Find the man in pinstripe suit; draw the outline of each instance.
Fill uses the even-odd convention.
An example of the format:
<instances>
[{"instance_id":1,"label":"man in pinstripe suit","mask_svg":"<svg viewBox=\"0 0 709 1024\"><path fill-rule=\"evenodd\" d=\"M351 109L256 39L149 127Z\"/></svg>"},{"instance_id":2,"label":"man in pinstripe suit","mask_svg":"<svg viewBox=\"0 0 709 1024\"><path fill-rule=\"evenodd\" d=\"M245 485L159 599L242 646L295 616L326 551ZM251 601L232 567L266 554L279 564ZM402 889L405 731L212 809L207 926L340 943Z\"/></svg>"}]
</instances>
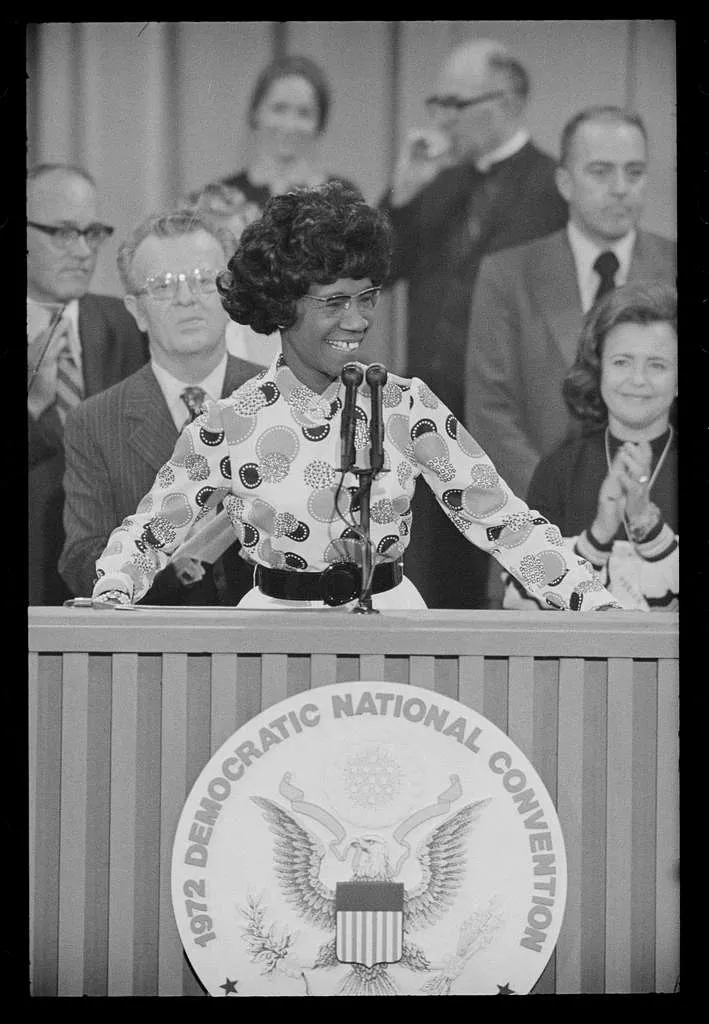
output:
<instances>
[{"instance_id":1,"label":"man in pinstripe suit","mask_svg":"<svg viewBox=\"0 0 709 1024\"><path fill-rule=\"evenodd\" d=\"M66 498L64 517L66 540L58 569L75 596L90 596L93 587L96 560L105 548L110 532L134 511L171 455L181 428L197 414L200 403L225 397L261 369L257 366L227 354L225 336L227 318L214 282L217 273L224 268L234 243L231 235L198 212L182 210L148 217L120 248L117 262L126 291L125 304L140 329L148 334L151 363L109 389L77 405L67 416L65 426L66 469L64 483ZM213 568L199 563L168 566L158 577L143 603L199 605L236 602L252 585L252 573L237 553L235 544Z\"/></svg>"},{"instance_id":2,"label":"man in pinstripe suit","mask_svg":"<svg viewBox=\"0 0 709 1024\"><path fill-rule=\"evenodd\" d=\"M28 594L30 605L58 605L71 595L56 570L64 539L62 522L64 457L63 442L65 408L60 361L69 354L73 377L71 401L97 393L128 376L147 361L147 341L119 298L88 293L101 245L114 229L99 221L96 183L84 169L64 164L43 164L32 167L27 175L27 281L28 371L31 382L28 389ZM55 328L50 339L47 328L51 322Z\"/></svg>"}]
</instances>

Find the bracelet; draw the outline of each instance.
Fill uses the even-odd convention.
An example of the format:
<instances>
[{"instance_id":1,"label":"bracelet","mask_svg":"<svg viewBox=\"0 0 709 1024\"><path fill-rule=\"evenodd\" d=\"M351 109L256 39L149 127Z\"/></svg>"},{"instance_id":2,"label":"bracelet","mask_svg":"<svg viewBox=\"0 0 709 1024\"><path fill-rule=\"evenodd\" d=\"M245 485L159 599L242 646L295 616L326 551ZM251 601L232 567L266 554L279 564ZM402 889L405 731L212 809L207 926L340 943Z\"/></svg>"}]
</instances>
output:
<instances>
[{"instance_id":1,"label":"bracelet","mask_svg":"<svg viewBox=\"0 0 709 1024\"><path fill-rule=\"evenodd\" d=\"M591 525L585 529L589 541L593 547L602 552L609 552L612 550L614 543L614 539L612 538L607 542L602 542L593 534Z\"/></svg>"},{"instance_id":2,"label":"bracelet","mask_svg":"<svg viewBox=\"0 0 709 1024\"><path fill-rule=\"evenodd\" d=\"M649 502L647 512L640 518L628 523L627 527L630 539L635 544L640 543L647 539L648 535L657 527L661 520L661 512L656 504Z\"/></svg>"},{"instance_id":3,"label":"bracelet","mask_svg":"<svg viewBox=\"0 0 709 1024\"><path fill-rule=\"evenodd\" d=\"M106 603L111 602L119 603L123 605L127 604L131 604L131 600L127 593L121 590L115 589L104 591L94 597L93 600Z\"/></svg>"}]
</instances>

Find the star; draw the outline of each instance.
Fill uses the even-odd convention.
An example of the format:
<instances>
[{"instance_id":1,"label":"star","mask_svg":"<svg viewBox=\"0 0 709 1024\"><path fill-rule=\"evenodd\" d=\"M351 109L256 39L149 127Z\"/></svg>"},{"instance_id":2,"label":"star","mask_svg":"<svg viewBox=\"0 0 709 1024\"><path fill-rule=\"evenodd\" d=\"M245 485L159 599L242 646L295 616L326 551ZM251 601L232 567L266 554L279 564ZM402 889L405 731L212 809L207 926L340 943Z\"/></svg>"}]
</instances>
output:
<instances>
[{"instance_id":1,"label":"star","mask_svg":"<svg viewBox=\"0 0 709 1024\"><path fill-rule=\"evenodd\" d=\"M236 989L237 981L232 981L227 977L225 983L219 986L225 990L225 995L232 994L230 993L236 994Z\"/></svg>"},{"instance_id":2,"label":"star","mask_svg":"<svg viewBox=\"0 0 709 1024\"><path fill-rule=\"evenodd\" d=\"M509 983L505 983L504 985L497 985L498 989L497 995L506 995L517 994L509 987Z\"/></svg>"}]
</instances>

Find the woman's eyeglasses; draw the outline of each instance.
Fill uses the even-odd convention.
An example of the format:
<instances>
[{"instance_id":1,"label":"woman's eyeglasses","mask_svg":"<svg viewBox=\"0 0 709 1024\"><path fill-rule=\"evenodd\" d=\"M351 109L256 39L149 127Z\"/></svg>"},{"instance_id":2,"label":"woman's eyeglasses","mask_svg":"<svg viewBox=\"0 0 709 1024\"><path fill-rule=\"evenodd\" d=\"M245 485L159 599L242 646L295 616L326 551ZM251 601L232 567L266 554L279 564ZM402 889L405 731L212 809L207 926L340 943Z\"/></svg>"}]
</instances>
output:
<instances>
[{"instance_id":1,"label":"woman's eyeglasses","mask_svg":"<svg viewBox=\"0 0 709 1024\"><path fill-rule=\"evenodd\" d=\"M149 277L142 288L135 291L135 295L146 294L155 301L166 303L173 301L178 292L180 281L185 282L193 295L201 296L213 294L217 289L216 280L218 271L196 268L186 273L174 273L170 272Z\"/></svg>"},{"instance_id":2,"label":"woman's eyeglasses","mask_svg":"<svg viewBox=\"0 0 709 1024\"><path fill-rule=\"evenodd\" d=\"M80 237L84 238L89 248L95 251L114 233L114 227L98 223L90 224L86 229L81 229L75 226L66 225L54 226L28 221L28 225L50 236L57 247L63 249L67 249L76 243Z\"/></svg>"},{"instance_id":3,"label":"woman's eyeglasses","mask_svg":"<svg viewBox=\"0 0 709 1024\"><path fill-rule=\"evenodd\" d=\"M376 286L365 289L354 295L340 294L324 297L307 294L303 297L320 303L325 312L331 315L342 315L350 309L353 301L356 301L360 310L368 312L375 308L381 292L381 287Z\"/></svg>"}]
</instances>

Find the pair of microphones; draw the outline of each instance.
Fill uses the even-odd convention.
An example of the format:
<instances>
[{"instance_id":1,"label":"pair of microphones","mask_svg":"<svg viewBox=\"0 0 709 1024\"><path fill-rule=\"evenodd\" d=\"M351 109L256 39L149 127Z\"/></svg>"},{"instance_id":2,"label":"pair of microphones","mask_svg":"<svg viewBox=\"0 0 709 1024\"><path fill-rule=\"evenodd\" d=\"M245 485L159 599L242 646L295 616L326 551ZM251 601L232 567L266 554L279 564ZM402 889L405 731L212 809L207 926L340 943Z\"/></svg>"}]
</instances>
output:
<instances>
[{"instance_id":1,"label":"pair of microphones","mask_svg":"<svg viewBox=\"0 0 709 1024\"><path fill-rule=\"evenodd\" d=\"M373 476L382 470L384 465L384 432L382 406L382 390L387 381L387 370L381 363L371 363L363 374L361 367L354 363L348 363L342 368L341 379L345 387L345 395L341 423L341 465L343 473L351 469L356 463L355 434L356 426L356 402L357 390L364 378L370 390L371 397L370 442L370 466Z\"/></svg>"}]
</instances>

